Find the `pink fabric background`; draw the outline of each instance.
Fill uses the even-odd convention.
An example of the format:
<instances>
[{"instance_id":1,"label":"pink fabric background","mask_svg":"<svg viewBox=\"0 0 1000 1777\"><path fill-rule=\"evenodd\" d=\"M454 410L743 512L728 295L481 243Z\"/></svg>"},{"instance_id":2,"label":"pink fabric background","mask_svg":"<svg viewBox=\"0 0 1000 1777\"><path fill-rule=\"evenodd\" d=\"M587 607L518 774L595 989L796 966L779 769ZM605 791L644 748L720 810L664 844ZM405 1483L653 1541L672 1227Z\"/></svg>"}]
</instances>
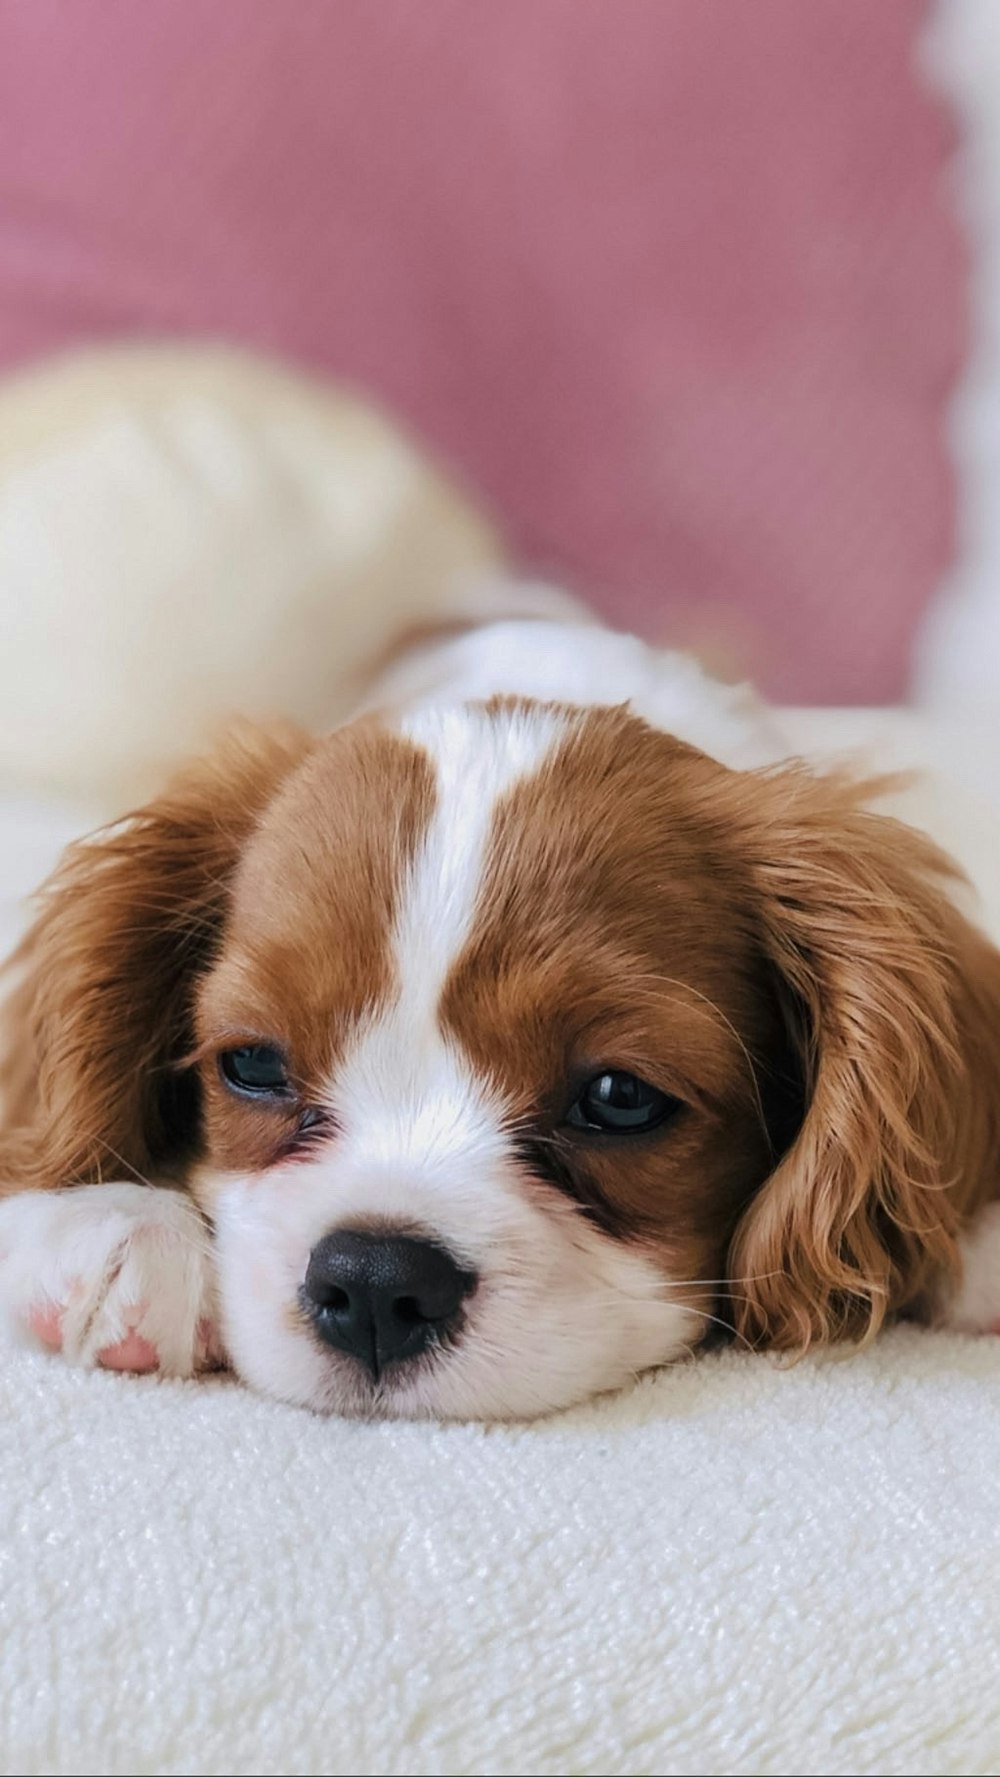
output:
<instances>
[{"instance_id":1,"label":"pink fabric background","mask_svg":"<svg viewBox=\"0 0 1000 1777\"><path fill-rule=\"evenodd\" d=\"M654 634L714 644L778 695L799 699L880 701L903 691L912 629L948 557L953 509L941 419L963 344L963 259L944 193L949 126L912 71L921 0L494 0L5 0L0 10L0 363L10 365L73 341L131 334L213 335L261 346L374 392L490 502L527 563L568 577L620 620Z\"/></svg>"}]
</instances>

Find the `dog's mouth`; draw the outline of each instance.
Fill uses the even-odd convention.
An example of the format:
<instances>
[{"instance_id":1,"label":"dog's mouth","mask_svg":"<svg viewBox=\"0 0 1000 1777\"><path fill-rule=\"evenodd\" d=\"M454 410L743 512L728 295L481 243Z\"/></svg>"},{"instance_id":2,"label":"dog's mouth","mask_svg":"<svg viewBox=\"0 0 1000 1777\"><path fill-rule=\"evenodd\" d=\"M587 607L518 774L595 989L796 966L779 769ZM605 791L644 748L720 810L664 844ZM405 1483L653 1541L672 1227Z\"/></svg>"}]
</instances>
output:
<instances>
[{"instance_id":1,"label":"dog's mouth","mask_svg":"<svg viewBox=\"0 0 1000 1777\"><path fill-rule=\"evenodd\" d=\"M321 1348L325 1357L324 1374L309 1405L319 1413L368 1420L438 1420L449 1417L472 1418L477 1416L471 1401L466 1411L446 1410L441 1392L442 1370L449 1352L459 1341L428 1345L417 1355L368 1364L329 1345L310 1322L307 1335L313 1344Z\"/></svg>"}]
</instances>

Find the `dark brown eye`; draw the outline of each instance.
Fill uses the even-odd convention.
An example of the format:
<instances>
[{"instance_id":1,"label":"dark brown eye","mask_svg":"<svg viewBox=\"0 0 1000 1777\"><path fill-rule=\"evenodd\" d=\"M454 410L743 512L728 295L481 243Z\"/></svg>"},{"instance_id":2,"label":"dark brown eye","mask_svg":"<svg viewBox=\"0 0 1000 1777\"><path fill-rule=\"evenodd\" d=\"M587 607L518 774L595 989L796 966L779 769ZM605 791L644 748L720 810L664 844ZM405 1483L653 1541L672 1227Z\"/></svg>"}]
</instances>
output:
<instances>
[{"instance_id":1,"label":"dark brown eye","mask_svg":"<svg viewBox=\"0 0 1000 1777\"><path fill-rule=\"evenodd\" d=\"M566 1120L570 1127L592 1133L625 1135L646 1132L665 1122L681 1108L680 1101L636 1076L623 1071L609 1070L592 1078L569 1109Z\"/></svg>"},{"instance_id":2,"label":"dark brown eye","mask_svg":"<svg viewBox=\"0 0 1000 1777\"><path fill-rule=\"evenodd\" d=\"M219 1057L220 1073L227 1086L236 1093L256 1098L275 1098L289 1096L290 1084L286 1061L280 1050L273 1045L255 1044L238 1047L224 1052Z\"/></svg>"}]
</instances>

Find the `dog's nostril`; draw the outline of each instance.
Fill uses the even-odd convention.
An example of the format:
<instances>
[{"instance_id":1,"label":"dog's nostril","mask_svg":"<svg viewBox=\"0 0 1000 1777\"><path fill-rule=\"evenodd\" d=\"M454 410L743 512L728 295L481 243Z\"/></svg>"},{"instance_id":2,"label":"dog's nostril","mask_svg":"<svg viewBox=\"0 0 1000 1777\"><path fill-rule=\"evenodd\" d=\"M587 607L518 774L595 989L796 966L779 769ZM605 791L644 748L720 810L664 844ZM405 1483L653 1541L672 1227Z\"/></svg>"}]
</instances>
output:
<instances>
[{"instance_id":1,"label":"dog's nostril","mask_svg":"<svg viewBox=\"0 0 1000 1777\"><path fill-rule=\"evenodd\" d=\"M349 1311L351 1298L346 1289L332 1283L326 1282L320 1272L312 1270L307 1275L306 1291L317 1308L339 1313Z\"/></svg>"},{"instance_id":2,"label":"dog's nostril","mask_svg":"<svg viewBox=\"0 0 1000 1777\"><path fill-rule=\"evenodd\" d=\"M405 1237L384 1237L347 1230L325 1236L312 1251L300 1297L318 1333L328 1344L361 1359L376 1377L387 1364L411 1358L456 1329L464 1300L476 1286L477 1278L437 1243Z\"/></svg>"},{"instance_id":3,"label":"dog's nostril","mask_svg":"<svg viewBox=\"0 0 1000 1777\"><path fill-rule=\"evenodd\" d=\"M393 1310L398 1319L405 1322L414 1323L434 1317L423 1313L419 1304L413 1296L405 1296L396 1299L393 1305Z\"/></svg>"}]
</instances>

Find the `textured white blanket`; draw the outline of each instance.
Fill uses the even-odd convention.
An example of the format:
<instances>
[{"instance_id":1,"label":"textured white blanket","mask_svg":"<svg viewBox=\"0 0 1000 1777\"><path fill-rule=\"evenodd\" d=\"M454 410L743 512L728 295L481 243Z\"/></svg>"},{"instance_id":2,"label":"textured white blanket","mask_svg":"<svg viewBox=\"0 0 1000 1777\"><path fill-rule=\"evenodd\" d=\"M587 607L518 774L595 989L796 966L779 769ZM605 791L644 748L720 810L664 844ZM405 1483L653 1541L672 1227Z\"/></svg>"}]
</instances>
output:
<instances>
[{"instance_id":1,"label":"textured white blanket","mask_svg":"<svg viewBox=\"0 0 1000 1777\"><path fill-rule=\"evenodd\" d=\"M352 1773L989 1773L1000 1767L1000 1345L897 1331L863 1359L806 1363L789 1372L755 1356L701 1358L591 1408L523 1430L329 1423L255 1399L233 1384L185 1385L78 1375L41 1356L0 1369L0 1492L3 1768L4 1772Z\"/></svg>"},{"instance_id":2,"label":"textured white blanket","mask_svg":"<svg viewBox=\"0 0 1000 1777\"><path fill-rule=\"evenodd\" d=\"M187 1385L74 1373L47 1357L6 1353L0 1361L0 1769L5 1773L992 1773L1000 1770L1000 1340L965 1340L903 1329L865 1355L811 1360L791 1369L739 1351L699 1358L573 1414L521 1429L328 1423L257 1399L229 1381ZM36 877L61 823L26 806L0 806L0 940L12 930L14 897ZM967 850L1000 866L981 819L969 817Z\"/></svg>"}]
</instances>

